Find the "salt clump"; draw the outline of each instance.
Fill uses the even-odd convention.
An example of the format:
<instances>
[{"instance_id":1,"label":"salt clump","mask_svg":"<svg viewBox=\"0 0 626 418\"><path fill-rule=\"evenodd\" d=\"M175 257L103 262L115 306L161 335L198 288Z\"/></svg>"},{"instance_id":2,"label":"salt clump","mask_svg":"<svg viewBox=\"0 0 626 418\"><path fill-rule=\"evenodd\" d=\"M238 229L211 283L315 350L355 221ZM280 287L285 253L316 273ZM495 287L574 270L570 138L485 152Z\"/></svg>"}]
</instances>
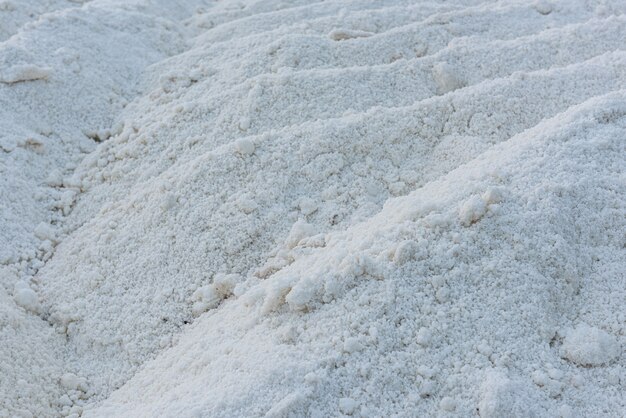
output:
<instances>
[{"instance_id":1,"label":"salt clump","mask_svg":"<svg viewBox=\"0 0 626 418\"><path fill-rule=\"evenodd\" d=\"M581 366L598 366L609 363L618 357L620 353L620 348L618 340L613 336L600 329L584 324L580 324L576 328L571 329L567 332L562 346L563 356L569 360Z\"/></svg>"},{"instance_id":2,"label":"salt clump","mask_svg":"<svg viewBox=\"0 0 626 418\"><path fill-rule=\"evenodd\" d=\"M329 33L329 37L333 40L337 41L341 41L350 39L368 37L373 35L373 33L365 31L359 30L339 29L335 29Z\"/></svg>"},{"instance_id":3,"label":"salt clump","mask_svg":"<svg viewBox=\"0 0 626 418\"><path fill-rule=\"evenodd\" d=\"M358 405L356 401L350 398L341 398L339 401L339 408L341 412L347 415L352 415L355 411Z\"/></svg>"},{"instance_id":4,"label":"salt clump","mask_svg":"<svg viewBox=\"0 0 626 418\"><path fill-rule=\"evenodd\" d=\"M235 145L238 152L242 155L249 155L253 154L255 150L255 146L254 144L250 139L246 138L238 139Z\"/></svg>"},{"instance_id":5,"label":"salt clump","mask_svg":"<svg viewBox=\"0 0 626 418\"><path fill-rule=\"evenodd\" d=\"M60 384L65 388L69 390L79 390L83 392L87 392L88 390L87 380L83 378L79 377L72 373L66 373L60 377Z\"/></svg>"},{"instance_id":6,"label":"salt clump","mask_svg":"<svg viewBox=\"0 0 626 418\"><path fill-rule=\"evenodd\" d=\"M208 310L214 308L224 299L232 294L235 287L242 279L236 274L216 274L211 284L198 288L193 294L191 298L193 302L192 311L195 315L199 315Z\"/></svg>"},{"instance_id":7,"label":"salt clump","mask_svg":"<svg viewBox=\"0 0 626 418\"><path fill-rule=\"evenodd\" d=\"M455 90L460 88L464 86L464 82L460 79L452 65L444 62L440 62L433 66L432 73L435 80L441 93L447 93Z\"/></svg>"},{"instance_id":8,"label":"salt clump","mask_svg":"<svg viewBox=\"0 0 626 418\"><path fill-rule=\"evenodd\" d=\"M487 206L485 202L481 197L474 195L464 202L461 207L459 211L459 216L460 220L463 225L468 226L477 221L485 214L487 210Z\"/></svg>"},{"instance_id":9,"label":"salt clump","mask_svg":"<svg viewBox=\"0 0 626 418\"><path fill-rule=\"evenodd\" d=\"M488 372L480 387L481 397L478 407L478 413L481 418L495 418L507 416L512 417L525 417L542 416L547 412L541 410L533 399L533 393L528 391L521 382L511 380L501 371L494 370Z\"/></svg>"},{"instance_id":10,"label":"salt clump","mask_svg":"<svg viewBox=\"0 0 626 418\"><path fill-rule=\"evenodd\" d=\"M39 312L40 308L40 303L37 294L29 287L27 283L20 281L15 284L14 293L14 299L17 304L25 309L34 313Z\"/></svg>"}]
</instances>

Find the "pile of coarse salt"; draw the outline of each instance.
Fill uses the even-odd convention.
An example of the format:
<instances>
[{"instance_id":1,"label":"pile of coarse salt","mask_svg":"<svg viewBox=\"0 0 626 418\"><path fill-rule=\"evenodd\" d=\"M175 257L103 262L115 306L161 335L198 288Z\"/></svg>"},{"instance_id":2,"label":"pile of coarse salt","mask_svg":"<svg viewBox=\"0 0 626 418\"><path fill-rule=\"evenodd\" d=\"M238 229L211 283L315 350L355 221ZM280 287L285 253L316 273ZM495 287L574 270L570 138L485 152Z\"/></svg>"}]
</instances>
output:
<instances>
[{"instance_id":1,"label":"pile of coarse salt","mask_svg":"<svg viewBox=\"0 0 626 418\"><path fill-rule=\"evenodd\" d=\"M0 169L1 223L0 282L0 416L484 416L618 416L624 412L626 263L624 240L626 204L626 54L621 50L626 31L626 8L621 1L543 0L534 2L461 0L415 4L409 0L184 2L95 0L85 4L0 2L0 22L16 22L0 34Z\"/></svg>"}]
</instances>

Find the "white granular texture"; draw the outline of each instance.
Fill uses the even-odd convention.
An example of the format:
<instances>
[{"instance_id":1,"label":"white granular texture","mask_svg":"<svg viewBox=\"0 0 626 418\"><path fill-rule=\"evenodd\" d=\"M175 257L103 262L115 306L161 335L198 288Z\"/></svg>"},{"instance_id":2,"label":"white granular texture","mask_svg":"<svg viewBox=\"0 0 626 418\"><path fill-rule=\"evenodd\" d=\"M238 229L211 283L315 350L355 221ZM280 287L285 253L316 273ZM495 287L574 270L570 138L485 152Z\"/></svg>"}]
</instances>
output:
<instances>
[{"instance_id":1,"label":"white granular texture","mask_svg":"<svg viewBox=\"0 0 626 418\"><path fill-rule=\"evenodd\" d=\"M538 417L623 416L626 410L626 311L626 6L622 0L454 1L364 0L120 1L0 0L0 416L353 417L422 416Z\"/></svg>"}]
</instances>

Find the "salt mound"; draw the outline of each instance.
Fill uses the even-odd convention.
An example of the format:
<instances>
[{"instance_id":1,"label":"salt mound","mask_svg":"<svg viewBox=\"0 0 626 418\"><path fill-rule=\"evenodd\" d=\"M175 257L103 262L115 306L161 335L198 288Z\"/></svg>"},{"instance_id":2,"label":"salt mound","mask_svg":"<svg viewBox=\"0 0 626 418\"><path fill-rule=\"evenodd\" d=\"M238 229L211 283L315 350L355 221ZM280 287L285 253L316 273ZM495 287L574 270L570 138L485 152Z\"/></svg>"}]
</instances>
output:
<instances>
[{"instance_id":1,"label":"salt mound","mask_svg":"<svg viewBox=\"0 0 626 418\"><path fill-rule=\"evenodd\" d=\"M486 3L476 0L414 4L408 0L188 2L96 0L83 5L50 1L44 6L16 0L15 27L8 25L0 49L0 151L2 225L0 250L1 346L0 416L344 416L617 416L624 410L624 274L626 93L626 9L620 0L594 5L584 0Z\"/></svg>"},{"instance_id":2,"label":"salt mound","mask_svg":"<svg viewBox=\"0 0 626 418\"><path fill-rule=\"evenodd\" d=\"M588 410L621 409L621 398L602 395L601 377L562 361L553 345L567 316L584 296L587 282L599 280L585 256L601 242L619 242L618 234L595 236L596 227L607 232L609 225L592 224L599 209L623 204L614 194L616 168L621 164L626 110L624 92L592 100L508 141L406 197L389 200L381 212L365 222L328 234L313 247L305 237L287 254L287 264L261 282L250 279L249 289L234 290L237 298L198 320L178 341L109 398L93 415L194 414L205 415L337 415L341 410L369 416L387 415L395 411L410 411L430 416L453 405L458 414L469 415L478 407L482 416L553 416L575 404L583 388ZM457 212L476 196L487 206L484 216L467 225ZM603 320L612 324L619 314L617 309ZM589 158L591 149L604 166ZM494 366L503 371L484 377ZM575 228L571 218L588 227ZM619 282L617 269L610 276ZM605 144L599 152L598 141Z\"/></svg>"}]
</instances>

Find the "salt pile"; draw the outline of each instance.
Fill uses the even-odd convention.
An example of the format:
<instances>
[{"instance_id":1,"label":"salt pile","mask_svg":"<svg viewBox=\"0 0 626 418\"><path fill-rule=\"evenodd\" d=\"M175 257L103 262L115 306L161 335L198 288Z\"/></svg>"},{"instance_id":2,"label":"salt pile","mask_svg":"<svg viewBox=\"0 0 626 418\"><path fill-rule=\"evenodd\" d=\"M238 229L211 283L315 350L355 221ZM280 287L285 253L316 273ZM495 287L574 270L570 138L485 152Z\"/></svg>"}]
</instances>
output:
<instances>
[{"instance_id":1,"label":"salt pile","mask_svg":"<svg viewBox=\"0 0 626 418\"><path fill-rule=\"evenodd\" d=\"M406 0L190 2L144 1L38 2L0 1L0 213L0 416L312 416L520 416L620 416L625 414L626 364L623 354L626 331L626 51L626 6L620 1L458 1L417 3Z\"/></svg>"}]
</instances>

